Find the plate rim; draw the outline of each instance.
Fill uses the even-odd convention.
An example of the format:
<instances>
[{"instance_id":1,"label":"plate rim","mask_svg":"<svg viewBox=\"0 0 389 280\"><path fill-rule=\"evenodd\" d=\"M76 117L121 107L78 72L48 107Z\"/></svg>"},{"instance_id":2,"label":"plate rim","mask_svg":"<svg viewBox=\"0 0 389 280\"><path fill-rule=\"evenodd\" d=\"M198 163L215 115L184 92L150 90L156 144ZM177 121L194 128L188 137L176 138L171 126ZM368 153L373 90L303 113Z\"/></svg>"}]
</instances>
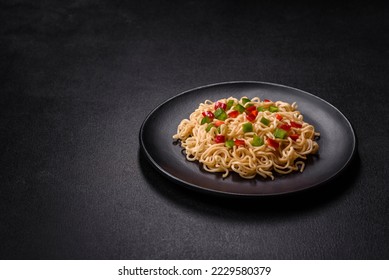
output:
<instances>
[{"instance_id":1,"label":"plate rim","mask_svg":"<svg viewBox=\"0 0 389 280\"><path fill-rule=\"evenodd\" d=\"M214 194L231 196L248 197L258 197L281 196L297 193L318 187L333 180L341 174L350 164L356 153L357 147L357 138L353 126L347 117L336 107L329 102L318 96L306 91L293 87L281 84L270 82L243 80L231 81L219 82L200 86L183 91L165 100L148 113L141 125L139 132L139 139L142 151L145 153L146 157L153 167L168 179L185 187L196 190ZM321 180L321 181L296 190L273 193L240 193L230 192L206 188L202 186L185 181L177 177L160 167L147 150L144 143L143 138L144 127L153 114L168 102L185 94L195 91L216 86L227 85L230 84L254 84L267 85L289 89L301 92L309 96L317 99L326 104L339 113L344 118L352 133L352 150L349 156L341 168L336 172L326 179Z\"/></svg>"}]
</instances>

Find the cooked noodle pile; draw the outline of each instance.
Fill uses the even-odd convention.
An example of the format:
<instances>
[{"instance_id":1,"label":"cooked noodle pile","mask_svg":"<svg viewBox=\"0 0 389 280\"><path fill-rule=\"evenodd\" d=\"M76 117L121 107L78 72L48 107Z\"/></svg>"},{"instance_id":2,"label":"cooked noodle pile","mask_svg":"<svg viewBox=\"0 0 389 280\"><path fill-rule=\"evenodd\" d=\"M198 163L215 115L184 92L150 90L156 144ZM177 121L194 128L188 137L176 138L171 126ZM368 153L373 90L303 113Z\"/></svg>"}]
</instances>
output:
<instances>
[{"instance_id":1,"label":"cooked noodle pile","mask_svg":"<svg viewBox=\"0 0 389 280\"><path fill-rule=\"evenodd\" d=\"M203 103L190 115L189 119L183 119L178 126L177 133L172 137L180 142L186 153L186 158L190 161L199 161L207 172L223 172L223 177L227 177L230 171L234 171L244 178L254 178L257 174L265 178L269 177L274 180L274 172L285 174L295 171L303 172L305 165L304 161L309 154L315 154L320 147L315 140L319 134L312 125L303 121L303 116L297 109L296 103L291 104L281 101L274 102L266 99L261 101L257 96L251 100L246 97L239 99L230 97L213 102L208 99Z\"/></svg>"}]
</instances>

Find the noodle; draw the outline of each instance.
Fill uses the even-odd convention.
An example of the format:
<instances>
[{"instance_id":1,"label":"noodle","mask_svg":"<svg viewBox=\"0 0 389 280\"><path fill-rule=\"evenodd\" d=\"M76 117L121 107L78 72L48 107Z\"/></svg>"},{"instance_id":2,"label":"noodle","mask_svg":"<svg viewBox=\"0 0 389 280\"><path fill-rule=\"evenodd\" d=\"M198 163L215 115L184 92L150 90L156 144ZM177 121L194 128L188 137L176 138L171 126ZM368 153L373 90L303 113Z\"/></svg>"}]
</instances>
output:
<instances>
[{"instance_id":1,"label":"noodle","mask_svg":"<svg viewBox=\"0 0 389 280\"><path fill-rule=\"evenodd\" d=\"M296 171L303 172L305 165L304 161L308 155L317 153L319 146L315 139L320 135L312 125L303 121L303 115L298 111L296 102L291 104L281 101L274 102L266 99L262 101L257 97L250 99L243 97L239 100L233 97L229 97L215 102L208 100L201 104L187 119L183 119L178 126L177 131L173 138L180 141L182 147L185 151L187 160L200 162L205 170L209 172L222 172L225 179L231 171L237 173L243 178L249 179L254 178L258 175L265 178L269 177L274 180L274 172L281 174L286 174Z\"/></svg>"}]
</instances>

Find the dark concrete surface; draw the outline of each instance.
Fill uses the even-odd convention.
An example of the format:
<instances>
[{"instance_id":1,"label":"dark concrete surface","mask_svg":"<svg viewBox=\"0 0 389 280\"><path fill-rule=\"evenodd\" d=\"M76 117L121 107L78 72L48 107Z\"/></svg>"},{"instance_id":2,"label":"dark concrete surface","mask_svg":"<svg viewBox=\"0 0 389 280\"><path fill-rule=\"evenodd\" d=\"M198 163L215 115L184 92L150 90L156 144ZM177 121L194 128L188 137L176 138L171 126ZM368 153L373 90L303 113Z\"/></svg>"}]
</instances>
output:
<instances>
[{"instance_id":1,"label":"dark concrete surface","mask_svg":"<svg viewBox=\"0 0 389 280\"><path fill-rule=\"evenodd\" d=\"M388 10L385 4L349 2L288 3L268 1L2 1L0 5L0 93L0 259L389 259L388 103ZM138 138L139 128L150 111L165 100L183 91L203 85L234 80L263 81L284 84L310 92L328 101L342 111L352 124L358 139L358 153L348 170L340 177L317 190L280 198L247 200L209 196L185 189L168 181L153 169L141 152Z\"/></svg>"}]
</instances>

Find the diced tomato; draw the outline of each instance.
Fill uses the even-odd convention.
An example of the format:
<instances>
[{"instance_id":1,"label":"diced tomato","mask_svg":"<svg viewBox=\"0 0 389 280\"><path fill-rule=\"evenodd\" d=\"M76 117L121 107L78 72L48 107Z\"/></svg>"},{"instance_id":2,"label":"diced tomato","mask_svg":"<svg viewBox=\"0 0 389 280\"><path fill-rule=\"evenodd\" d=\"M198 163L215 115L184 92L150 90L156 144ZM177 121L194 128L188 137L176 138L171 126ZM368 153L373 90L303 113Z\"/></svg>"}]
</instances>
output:
<instances>
[{"instance_id":1,"label":"diced tomato","mask_svg":"<svg viewBox=\"0 0 389 280\"><path fill-rule=\"evenodd\" d=\"M258 114L254 114L253 112L257 112L258 111L254 111L246 115L247 120L249 120L251 122L255 120L257 115Z\"/></svg>"},{"instance_id":2,"label":"diced tomato","mask_svg":"<svg viewBox=\"0 0 389 280\"><path fill-rule=\"evenodd\" d=\"M302 124L291 121L290 122L291 127L298 128L302 128Z\"/></svg>"},{"instance_id":3,"label":"diced tomato","mask_svg":"<svg viewBox=\"0 0 389 280\"><path fill-rule=\"evenodd\" d=\"M207 112L203 112L202 114L205 118L206 116L209 117L210 119L214 119L215 116L214 115L211 111L205 111Z\"/></svg>"},{"instance_id":4,"label":"diced tomato","mask_svg":"<svg viewBox=\"0 0 389 280\"><path fill-rule=\"evenodd\" d=\"M299 135L297 134L292 134L288 136L294 141L296 141L299 137Z\"/></svg>"},{"instance_id":5,"label":"diced tomato","mask_svg":"<svg viewBox=\"0 0 389 280\"><path fill-rule=\"evenodd\" d=\"M270 102L272 101L268 99L264 99L263 102Z\"/></svg>"},{"instance_id":6,"label":"diced tomato","mask_svg":"<svg viewBox=\"0 0 389 280\"><path fill-rule=\"evenodd\" d=\"M221 109L226 110L227 106L227 104L222 102L218 102L220 101L216 102L214 106L215 110L219 108L223 108Z\"/></svg>"},{"instance_id":7,"label":"diced tomato","mask_svg":"<svg viewBox=\"0 0 389 280\"><path fill-rule=\"evenodd\" d=\"M276 114L275 116L277 120L281 121L283 117L279 114Z\"/></svg>"},{"instance_id":8,"label":"diced tomato","mask_svg":"<svg viewBox=\"0 0 389 280\"><path fill-rule=\"evenodd\" d=\"M268 138L266 141L268 146L272 147L276 149L279 147L279 143L275 140L271 138Z\"/></svg>"},{"instance_id":9,"label":"diced tomato","mask_svg":"<svg viewBox=\"0 0 389 280\"><path fill-rule=\"evenodd\" d=\"M235 118L239 115L239 111L235 110L233 112L232 110L229 114L228 112L228 115L230 118Z\"/></svg>"},{"instance_id":10,"label":"diced tomato","mask_svg":"<svg viewBox=\"0 0 389 280\"><path fill-rule=\"evenodd\" d=\"M236 139L234 142L236 146L244 146L245 145L245 141L244 140Z\"/></svg>"},{"instance_id":11,"label":"diced tomato","mask_svg":"<svg viewBox=\"0 0 389 280\"><path fill-rule=\"evenodd\" d=\"M218 120L214 122L214 124L217 128L218 127L226 122Z\"/></svg>"},{"instance_id":12,"label":"diced tomato","mask_svg":"<svg viewBox=\"0 0 389 280\"><path fill-rule=\"evenodd\" d=\"M291 128L291 126L287 124L282 124L278 127L286 131L289 131Z\"/></svg>"},{"instance_id":13,"label":"diced tomato","mask_svg":"<svg viewBox=\"0 0 389 280\"><path fill-rule=\"evenodd\" d=\"M216 143L224 143L225 141L225 136L223 135L216 135L215 140Z\"/></svg>"}]
</instances>

